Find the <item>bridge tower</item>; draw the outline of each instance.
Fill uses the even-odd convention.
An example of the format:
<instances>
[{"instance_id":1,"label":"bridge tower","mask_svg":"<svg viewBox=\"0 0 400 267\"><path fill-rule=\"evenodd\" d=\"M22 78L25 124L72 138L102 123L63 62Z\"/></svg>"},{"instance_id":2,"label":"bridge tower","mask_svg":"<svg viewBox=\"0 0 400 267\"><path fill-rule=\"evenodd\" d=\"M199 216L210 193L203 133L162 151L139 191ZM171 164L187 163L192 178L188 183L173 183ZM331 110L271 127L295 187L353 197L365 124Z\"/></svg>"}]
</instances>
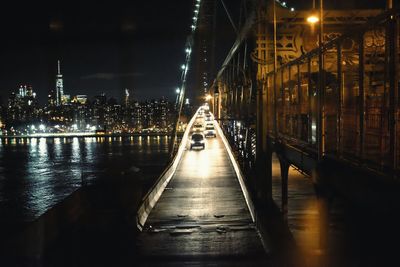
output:
<instances>
[{"instance_id":1,"label":"bridge tower","mask_svg":"<svg viewBox=\"0 0 400 267\"><path fill-rule=\"evenodd\" d=\"M216 16L216 0L203 0L200 7L197 36L196 34L196 56L197 58L195 67L196 71L195 84L195 88L197 93L195 96L197 100L201 102L204 101L203 97L208 92L211 82L214 77L215 63L215 38Z\"/></svg>"}]
</instances>

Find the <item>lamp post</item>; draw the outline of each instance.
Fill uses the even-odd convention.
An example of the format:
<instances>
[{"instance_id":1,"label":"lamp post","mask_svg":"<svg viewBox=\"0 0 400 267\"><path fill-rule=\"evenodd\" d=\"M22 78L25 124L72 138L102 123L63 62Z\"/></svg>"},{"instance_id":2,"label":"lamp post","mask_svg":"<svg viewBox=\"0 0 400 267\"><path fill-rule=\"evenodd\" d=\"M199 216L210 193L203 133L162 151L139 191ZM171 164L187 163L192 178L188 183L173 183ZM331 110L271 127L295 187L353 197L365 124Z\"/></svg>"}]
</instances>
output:
<instances>
[{"instance_id":1,"label":"lamp post","mask_svg":"<svg viewBox=\"0 0 400 267\"><path fill-rule=\"evenodd\" d=\"M318 13L317 11L316 13L315 0L313 0L312 12L311 13L309 17L307 17L307 22L308 22L313 25L314 24L318 22L319 21L319 17L320 17Z\"/></svg>"},{"instance_id":2,"label":"lamp post","mask_svg":"<svg viewBox=\"0 0 400 267\"><path fill-rule=\"evenodd\" d=\"M317 134L318 156L318 160L322 159L325 149L324 130L325 132L324 121L324 109L323 105L324 95L324 69L323 46L324 39L323 18L323 0L319 0L319 11L317 14L315 4L315 0L313 0L313 6L312 11L310 15L307 20L311 25L312 27L319 22L318 37L318 49L319 47L318 58L319 65L318 72L318 79L317 102Z\"/></svg>"},{"instance_id":3,"label":"lamp post","mask_svg":"<svg viewBox=\"0 0 400 267\"><path fill-rule=\"evenodd\" d=\"M311 32L314 32L315 25L319 22L320 22L320 17L319 11L316 10L315 4L315 0L313 0L313 3L310 15L306 19L309 24L310 24L311 28ZM316 41L319 42L318 36Z\"/></svg>"},{"instance_id":4,"label":"lamp post","mask_svg":"<svg viewBox=\"0 0 400 267\"><path fill-rule=\"evenodd\" d=\"M321 160L323 155L325 151L325 142L324 133L325 129L324 124L324 107L323 103L324 99L324 80L325 76L324 71L323 43L324 42L323 33L324 35L323 26L323 0L318 0L320 1L319 14L319 35L318 39L319 53L318 52L319 58L319 76L318 74L319 80L318 82L319 84L317 93L318 97L317 101L318 113L317 125L318 133L318 140L317 138L318 146L318 160Z\"/></svg>"}]
</instances>

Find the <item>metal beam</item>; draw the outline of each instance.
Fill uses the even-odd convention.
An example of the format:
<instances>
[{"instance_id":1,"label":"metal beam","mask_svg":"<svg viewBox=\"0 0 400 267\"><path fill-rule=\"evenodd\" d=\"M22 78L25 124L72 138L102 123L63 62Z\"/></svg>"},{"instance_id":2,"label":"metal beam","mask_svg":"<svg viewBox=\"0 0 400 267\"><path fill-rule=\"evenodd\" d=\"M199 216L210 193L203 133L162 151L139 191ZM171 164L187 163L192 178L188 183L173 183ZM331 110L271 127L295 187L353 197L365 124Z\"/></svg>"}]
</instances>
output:
<instances>
[{"instance_id":1,"label":"metal beam","mask_svg":"<svg viewBox=\"0 0 400 267\"><path fill-rule=\"evenodd\" d=\"M230 63L230 62L236 53L242 43L245 39L255 23L256 13L256 0L253 0L252 2L253 4L253 8L252 6L250 14L248 17L243 27L241 28L239 33L233 45L223 63L218 73L217 72L216 80L219 80L221 77L226 68Z\"/></svg>"}]
</instances>

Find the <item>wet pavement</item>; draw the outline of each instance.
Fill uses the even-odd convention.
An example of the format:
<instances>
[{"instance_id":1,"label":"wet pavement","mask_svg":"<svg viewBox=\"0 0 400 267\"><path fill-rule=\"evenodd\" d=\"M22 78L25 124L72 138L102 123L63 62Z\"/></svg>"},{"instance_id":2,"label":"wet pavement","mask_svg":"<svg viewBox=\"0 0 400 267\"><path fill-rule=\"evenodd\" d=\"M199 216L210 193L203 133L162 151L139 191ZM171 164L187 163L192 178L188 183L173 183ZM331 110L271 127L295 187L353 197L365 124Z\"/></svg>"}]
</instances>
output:
<instances>
[{"instance_id":1,"label":"wet pavement","mask_svg":"<svg viewBox=\"0 0 400 267\"><path fill-rule=\"evenodd\" d=\"M185 265L212 264L231 266L247 266L251 265L258 266L268 264L268 258L267 251L253 222L239 183L225 147L220 137L207 139L205 150L185 150L176 172L146 221L143 232L139 235L137 243L139 253L146 264L164 265L168 262L174 265L178 262Z\"/></svg>"},{"instance_id":2,"label":"wet pavement","mask_svg":"<svg viewBox=\"0 0 400 267\"><path fill-rule=\"evenodd\" d=\"M311 267L396 266L400 266L398 255L399 228L400 222L396 217L387 215L373 216L373 210L358 210L337 195L333 198L328 211L317 198L311 180L292 168L289 172L289 196L287 220L282 220L281 213L275 218L273 214L268 213L262 221L268 221L268 240L263 242L252 219L231 161L220 136L206 140L206 150L185 150L176 172L149 216L143 232L137 233L133 216L113 216L111 200L115 198L108 187L101 190L95 190L87 196L94 204L89 216L85 217L79 225L64 234L46 253L42 259L28 259L30 264L8 265L4 266L278 266ZM276 157L273 161L273 194L275 202L279 207L281 198L281 184L279 164ZM134 198L138 199L132 207L137 207L144 192L139 192L140 183L132 187L136 190L128 191L129 199ZM278 243L286 239L282 246ZM108 215L110 222L104 220ZM290 236L286 235L286 229Z\"/></svg>"},{"instance_id":3,"label":"wet pavement","mask_svg":"<svg viewBox=\"0 0 400 267\"><path fill-rule=\"evenodd\" d=\"M398 214L377 214L373 209L363 210L354 206L344 198L336 194L330 201L329 206L323 204L321 199L316 196L314 186L310 177L305 176L290 166L288 184L288 205L287 224L302 258L305 262L300 266L311 267L324 266L328 267L381 266L400 266L400 260L398 256L398 251L400 236ZM282 186L279 162L276 156L273 156L273 199L280 208Z\"/></svg>"}]
</instances>

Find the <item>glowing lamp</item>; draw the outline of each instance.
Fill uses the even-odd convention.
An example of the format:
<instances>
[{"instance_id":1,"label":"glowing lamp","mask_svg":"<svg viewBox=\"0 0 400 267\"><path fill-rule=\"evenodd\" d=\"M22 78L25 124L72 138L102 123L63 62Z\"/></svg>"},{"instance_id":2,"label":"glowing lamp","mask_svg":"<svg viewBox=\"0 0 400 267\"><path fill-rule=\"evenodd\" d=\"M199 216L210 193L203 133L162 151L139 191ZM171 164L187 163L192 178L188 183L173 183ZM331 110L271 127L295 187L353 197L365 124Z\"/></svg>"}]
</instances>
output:
<instances>
[{"instance_id":1,"label":"glowing lamp","mask_svg":"<svg viewBox=\"0 0 400 267\"><path fill-rule=\"evenodd\" d=\"M312 15L307 18L307 22L313 24L317 23L319 20L318 16L314 15Z\"/></svg>"}]
</instances>

